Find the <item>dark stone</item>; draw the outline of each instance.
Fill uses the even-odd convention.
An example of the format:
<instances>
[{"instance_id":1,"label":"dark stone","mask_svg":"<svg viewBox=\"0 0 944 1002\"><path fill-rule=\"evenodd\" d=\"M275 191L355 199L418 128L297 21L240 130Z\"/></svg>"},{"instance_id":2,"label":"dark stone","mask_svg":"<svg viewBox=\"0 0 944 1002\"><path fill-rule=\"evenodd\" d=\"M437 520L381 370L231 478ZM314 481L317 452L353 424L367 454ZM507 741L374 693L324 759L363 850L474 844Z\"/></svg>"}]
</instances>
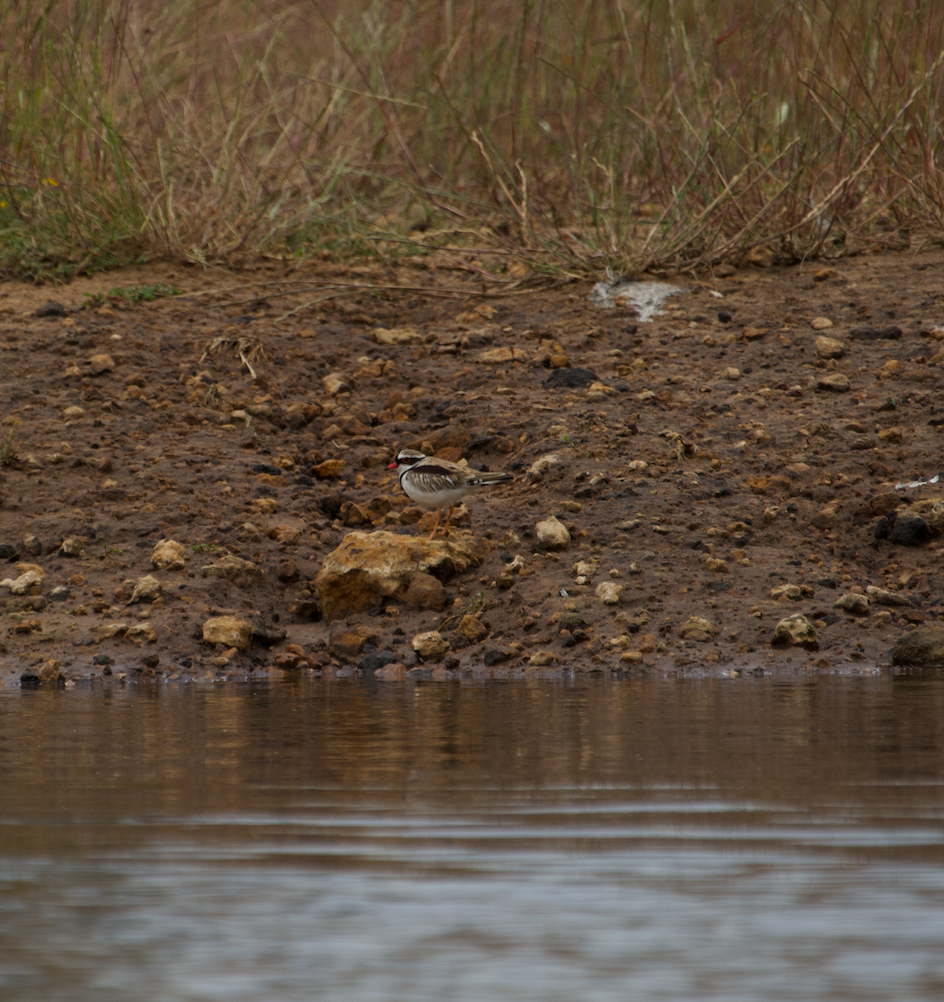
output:
<instances>
[{"instance_id":1,"label":"dark stone","mask_svg":"<svg viewBox=\"0 0 944 1002\"><path fill-rule=\"evenodd\" d=\"M580 627L587 625L585 620L578 612L568 611L561 614L559 625L560 628L572 631Z\"/></svg>"},{"instance_id":2,"label":"dark stone","mask_svg":"<svg viewBox=\"0 0 944 1002\"><path fill-rule=\"evenodd\" d=\"M55 301L49 300L35 311L35 317L63 317L68 315L68 310L61 304Z\"/></svg>"},{"instance_id":3,"label":"dark stone","mask_svg":"<svg viewBox=\"0 0 944 1002\"><path fill-rule=\"evenodd\" d=\"M41 685L41 680L38 674L31 670L27 670L21 674L20 679L21 688L26 689L38 689Z\"/></svg>"},{"instance_id":4,"label":"dark stone","mask_svg":"<svg viewBox=\"0 0 944 1002\"><path fill-rule=\"evenodd\" d=\"M898 665L912 665L926 667L944 665L944 627L935 626L916 629L900 636L896 639L891 652L892 663Z\"/></svg>"},{"instance_id":5,"label":"dark stone","mask_svg":"<svg viewBox=\"0 0 944 1002\"><path fill-rule=\"evenodd\" d=\"M932 532L925 520L919 517L896 518L896 519L888 534L889 541L898 545L911 546L918 546L926 543L932 538Z\"/></svg>"},{"instance_id":6,"label":"dark stone","mask_svg":"<svg viewBox=\"0 0 944 1002\"><path fill-rule=\"evenodd\" d=\"M489 648L483 651L483 662L486 667L490 667L508 660L513 657L513 652L506 649Z\"/></svg>"},{"instance_id":7,"label":"dark stone","mask_svg":"<svg viewBox=\"0 0 944 1002\"><path fill-rule=\"evenodd\" d=\"M577 388L588 385L598 380L598 376L590 369L576 368L562 368L554 370L548 379L543 382L546 387L557 388Z\"/></svg>"},{"instance_id":8,"label":"dark stone","mask_svg":"<svg viewBox=\"0 0 944 1002\"><path fill-rule=\"evenodd\" d=\"M283 473L282 469L276 466L263 463L258 463L254 464L251 464L250 468L253 473L260 474L267 474L275 476L281 476Z\"/></svg>"},{"instance_id":9,"label":"dark stone","mask_svg":"<svg viewBox=\"0 0 944 1002\"><path fill-rule=\"evenodd\" d=\"M881 328L865 325L852 328L849 335L852 340L894 340L901 339L903 333L900 327L895 325L891 325Z\"/></svg>"},{"instance_id":10,"label":"dark stone","mask_svg":"<svg viewBox=\"0 0 944 1002\"><path fill-rule=\"evenodd\" d=\"M271 647L284 641L287 635L285 630L280 628L268 628L260 626L254 626L252 640L267 647Z\"/></svg>"},{"instance_id":11,"label":"dark stone","mask_svg":"<svg viewBox=\"0 0 944 1002\"><path fill-rule=\"evenodd\" d=\"M4 543L0 545L0 560L11 562L18 560L20 555L18 550L12 544Z\"/></svg>"},{"instance_id":12,"label":"dark stone","mask_svg":"<svg viewBox=\"0 0 944 1002\"><path fill-rule=\"evenodd\" d=\"M398 656L389 650L373 651L365 655L357 664L357 670L367 672L374 672L388 664L396 662L399 660Z\"/></svg>"},{"instance_id":13,"label":"dark stone","mask_svg":"<svg viewBox=\"0 0 944 1002\"><path fill-rule=\"evenodd\" d=\"M343 500L340 495L333 493L325 495L319 499L317 503L323 514L328 518L332 520L336 519L339 514Z\"/></svg>"},{"instance_id":14,"label":"dark stone","mask_svg":"<svg viewBox=\"0 0 944 1002\"><path fill-rule=\"evenodd\" d=\"M731 322L732 318L732 314L722 311L718 313L718 319L720 323L726 324Z\"/></svg>"},{"instance_id":15,"label":"dark stone","mask_svg":"<svg viewBox=\"0 0 944 1002\"><path fill-rule=\"evenodd\" d=\"M99 654L94 657L92 663L99 666L109 666L114 664L114 659L107 654Z\"/></svg>"}]
</instances>

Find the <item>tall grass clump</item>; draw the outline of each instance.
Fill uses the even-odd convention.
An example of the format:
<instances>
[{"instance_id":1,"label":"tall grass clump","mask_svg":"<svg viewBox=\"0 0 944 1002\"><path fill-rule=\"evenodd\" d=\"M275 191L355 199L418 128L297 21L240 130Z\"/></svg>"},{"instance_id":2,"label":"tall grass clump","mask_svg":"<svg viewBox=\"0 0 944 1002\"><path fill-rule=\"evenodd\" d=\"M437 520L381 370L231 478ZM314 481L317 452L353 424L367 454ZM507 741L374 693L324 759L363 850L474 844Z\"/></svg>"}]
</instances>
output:
<instances>
[{"instance_id":1,"label":"tall grass clump","mask_svg":"<svg viewBox=\"0 0 944 1002\"><path fill-rule=\"evenodd\" d=\"M476 249L485 280L532 273L584 275L659 267L694 269L746 258L786 261L936 241L944 230L944 177L941 173L944 69L944 9L935 4L886 0L868 5L816 0L747 5L735 0L573 0L411 0L255 0L21 0L0 10L0 269L17 274L64 274L167 253L202 263L228 262L271 253L302 262L315 251L380 255L386 262L444 247Z\"/></svg>"}]
</instances>

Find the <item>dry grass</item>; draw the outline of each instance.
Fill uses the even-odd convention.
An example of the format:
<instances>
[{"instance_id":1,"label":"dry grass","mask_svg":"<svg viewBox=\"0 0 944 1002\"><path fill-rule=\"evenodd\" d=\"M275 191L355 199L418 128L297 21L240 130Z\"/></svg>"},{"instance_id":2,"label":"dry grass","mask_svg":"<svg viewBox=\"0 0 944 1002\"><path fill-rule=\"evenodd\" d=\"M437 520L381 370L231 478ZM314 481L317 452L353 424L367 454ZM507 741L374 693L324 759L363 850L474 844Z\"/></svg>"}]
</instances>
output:
<instances>
[{"instance_id":1,"label":"dry grass","mask_svg":"<svg viewBox=\"0 0 944 1002\"><path fill-rule=\"evenodd\" d=\"M5 46L0 59L0 266L9 273L55 276L168 253L205 264L273 253L301 263L316 252L369 255L387 263L442 247L479 252L468 260L487 284L528 275L599 275L603 270L696 269L747 256L790 261L938 240L944 226L944 178L939 168L944 78L944 9L932 3L788 2L748 6L736 1L652 0L647 3L533 0L443 0L276 3L229 0L23 0L0 11Z\"/></svg>"}]
</instances>

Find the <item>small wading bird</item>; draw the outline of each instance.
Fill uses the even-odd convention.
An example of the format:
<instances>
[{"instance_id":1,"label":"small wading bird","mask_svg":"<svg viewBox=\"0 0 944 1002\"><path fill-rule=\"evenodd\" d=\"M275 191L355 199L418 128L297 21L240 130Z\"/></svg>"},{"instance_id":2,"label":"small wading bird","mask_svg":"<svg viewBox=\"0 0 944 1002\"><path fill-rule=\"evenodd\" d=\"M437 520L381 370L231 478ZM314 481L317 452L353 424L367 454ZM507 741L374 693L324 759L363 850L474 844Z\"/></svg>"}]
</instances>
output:
<instances>
[{"instance_id":1,"label":"small wading bird","mask_svg":"<svg viewBox=\"0 0 944 1002\"><path fill-rule=\"evenodd\" d=\"M452 516L452 508L473 488L513 481L512 474L499 472L481 472L470 470L450 461L427 456L420 452L406 449L400 451L394 461L386 468L398 470L400 486L412 500L424 506L437 509L437 518L429 538L434 539L442 514L442 508L448 504L447 527Z\"/></svg>"}]
</instances>

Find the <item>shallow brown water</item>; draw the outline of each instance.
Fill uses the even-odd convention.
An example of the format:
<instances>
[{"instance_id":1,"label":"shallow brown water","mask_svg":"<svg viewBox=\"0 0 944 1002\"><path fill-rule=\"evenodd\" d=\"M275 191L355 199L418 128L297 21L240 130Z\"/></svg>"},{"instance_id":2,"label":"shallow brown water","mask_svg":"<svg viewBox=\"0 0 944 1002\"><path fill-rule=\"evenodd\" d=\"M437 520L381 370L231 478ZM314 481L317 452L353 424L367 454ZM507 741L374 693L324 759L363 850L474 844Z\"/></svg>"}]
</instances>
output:
<instances>
[{"instance_id":1,"label":"shallow brown water","mask_svg":"<svg viewBox=\"0 0 944 1002\"><path fill-rule=\"evenodd\" d=\"M944 996L944 678L928 674L734 679L382 685L343 680L247 685L99 686L52 692L0 691L0 998L54 1002L268 1000L649 1000L938 999Z\"/></svg>"}]
</instances>

